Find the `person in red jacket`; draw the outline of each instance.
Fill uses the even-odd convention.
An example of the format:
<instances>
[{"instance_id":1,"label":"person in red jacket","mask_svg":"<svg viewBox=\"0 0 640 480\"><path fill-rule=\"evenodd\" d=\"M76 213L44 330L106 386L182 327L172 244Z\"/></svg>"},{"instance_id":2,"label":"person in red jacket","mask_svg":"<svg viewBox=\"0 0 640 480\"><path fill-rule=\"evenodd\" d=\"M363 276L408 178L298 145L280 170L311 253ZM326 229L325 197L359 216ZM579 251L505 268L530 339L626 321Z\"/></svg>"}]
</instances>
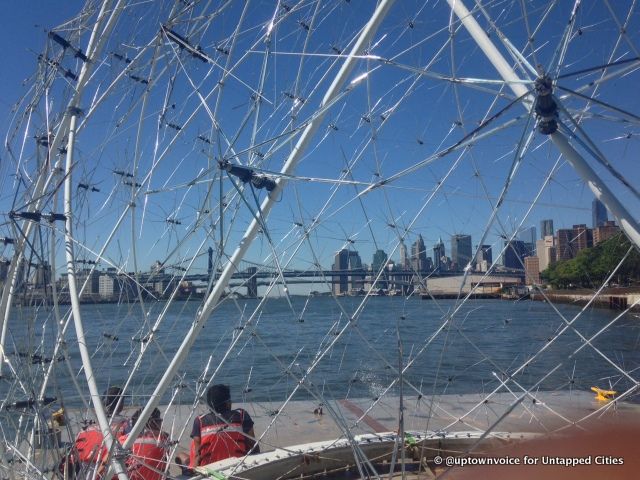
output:
<instances>
[{"instance_id":1,"label":"person in red jacket","mask_svg":"<svg viewBox=\"0 0 640 480\"><path fill-rule=\"evenodd\" d=\"M91 423L80 431L77 435L70 453L64 458L60 468L61 473L67 472L69 478L95 478L100 479L105 471L108 452L104 442L104 437L98 423ZM106 415L111 418L111 430L115 440L126 429L128 422L120 413L123 407L122 388L115 386L108 388L103 397Z\"/></svg>"},{"instance_id":2,"label":"person in red jacket","mask_svg":"<svg viewBox=\"0 0 640 480\"><path fill-rule=\"evenodd\" d=\"M191 437L192 439L189 458L189 469L208 464L232 457L241 457L245 455L259 453L259 447L255 442L254 423L248 412L242 409L232 410L229 386L218 384L210 387L207 392L207 403L211 410L210 412L194 419ZM186 464L186 458L181 456L175 460L180 464ZM189 473L187 469L184 473Z\"/></svg>"},{"instance_id":3,"label":"person in red jacket","mask_svg":"<svg viewBox=\"0 0 640 480\"><path fill-rule=\"evenodd\" d=\"M127 473L130 480L160 480L164 477L167 461L169 445L169 435L161 430L162 422L159 409L155 408L152 413L143 431L134 442L131 448L131 453L127 456L126 463ZM131 418L131 424L135 425L143 409L138 409ZM128 434L122 434L119 439L121 445L126 441Z\"/></svg>"}]
</instances>

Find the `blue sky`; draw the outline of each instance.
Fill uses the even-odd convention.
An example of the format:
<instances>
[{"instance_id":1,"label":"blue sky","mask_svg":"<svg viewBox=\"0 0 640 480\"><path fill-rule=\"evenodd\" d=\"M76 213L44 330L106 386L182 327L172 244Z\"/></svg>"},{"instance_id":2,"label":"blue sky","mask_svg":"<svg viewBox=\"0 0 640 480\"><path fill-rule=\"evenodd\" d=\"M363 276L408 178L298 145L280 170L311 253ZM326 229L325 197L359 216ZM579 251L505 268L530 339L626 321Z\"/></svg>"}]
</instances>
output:
<instances>
[{"instance_id":1,"label":"blue sky","mask_svg":"<svg viewBox=\"0 0 640 480\"><path fill-rule=\"evenodd\" d=\"M309 181L305 178L355 180L364 184L390 177L421 162L454 143L509 103L511 92L501 99L469 85L415 75L428 64L430 74L498 80L498 76L463 29L454 24L455 35L450 43L449 18L444 2L397 2L370 46L372 55L394 60L385 64L373 58L359 62L350 79L369 74L332 106L296 174L302 178L292 181L269 218L269 236L278 256L301 269L318 261L328 267L335 251L345 246L358 249L368 264L376 247L391 253L403 235L408 246L421 233L429 249L442 236L449 255L451 234L469 233L477 245L513 161L515 146L534 126L516 118L525 112L516 104L491 125L496 127L514 119L515 125L479 142L461 158L454 152L361 197L355 194L366 186ZM153 65L155 78L142 119L137 180L145 184L136 198L135 234L127 218L103 260L132 269L132 242L137 244L139 268L145 269L156 260L183 265L205 245L218 245L218 198L217 169L205 173L222 151L231 161L259 161L264 169L278 172L291 147L280 136L314 114L340 63L337 54L347 49L374 6L341 1L317 2L291 2L292 12L278 11L267 57L263 34L274 14L274 2L252 2L229 59L224 50L231 49L243 2L236 2L211 21L197 20L202 12L184 12L170 26L199 46L217 62L212 67L163 39L157 50L142 48L154 41L174 2L134 3L118 24L82 103L86 106L103 92L125 66L109 52L133 58L142 52L131 74L146 79ZM79 137L74 182L94 185L100 192L77 190L78 238L87 259L100 248L114 222L131 201L131 190L113 170L132 171L144 86L129 77L118 82ZM540 134L535 136L485 242L497 246L520 225L539 227L540 219L553 218L556 228L591 222L592 193L563 161L526 219L527 209L555 163L558 153ZM46 40L44 31L72 17L81 4L74 2L33 2L13 5L3 18L1 61L6 66L0 75L0 118L7 119L9 106L24 93ZM639 32L637 14L632 18L627 37L620 39L612 17L591 3L580 11L560 72L566 73L628 57ZM517 1L487 8L502 32L531 62L552 63L571 9L561 1L538 29L535 60L526 45L526 23ZM628 180L638 185L636 125L621 122L622 115L594 106L584 120L584 129ZM226 254L230 253L256 208L250 189L240 201L229 179L224 180ZM598 98L637 113L636 71L602 84L596 91ZM15 164L3 151L1 212L11 209ZM69 94L70 82L58 77L50 91L51 110L61 109ZM258 237L247 258L262 264L273 262L268 237ZM599 77L600 72L564 78L563 85L574 90ZM44 102L40 106L25 136L30 138L43 130ZM631 210L638 212L638 202L617 183L606 177ZM546 14L543 6L531 5L525 19L533 26ZM226 61L235 66L220 95L218 85ZM220 131L216 131L193 86L205 97L209 112L215 112ZM33 142L23 152L24 169L36 162ZM77 72L81 63L67 52L60 63ZM257 119L252 95L263 85L263 99ZM309 228L317 217L322 220L305 241L299 222ZM584 100L566 98L568 109L584 109ZM628 2L619 2L616 10L623 19ZM50 42L48 52L60 55L60 47ZM481 18L494 40L499 35ZM499 86L484 83L481 88L497 91ZM207 265L202 256L195 263L202 270ZM26 130L12 140L15 147ZM226 146L233 141L236 157ZM86 32L78 44L87 45ZM197 177L202 183L186 185ZM248 155L251 149L265 156Z\"/></svg>"},{"instance_id":2,"label":"blue sky","mask_svg":"<svg viewBox=\"0 0 640 480\"><path fill-rule=\"evenodd\" d=\"M38 55L42 50L46 37L45 31L69 19L77 13L82 3L77 1L30 0L26 2L4 2L3 7L2 30L0 34L0 39L4 47L0 52L0 57L3 67L0 72L0 111L2 115L3 124L8 114L7 109L16 102L17 98L24 92L23 81L33 74Z\"/></svg>"}]
</instances>

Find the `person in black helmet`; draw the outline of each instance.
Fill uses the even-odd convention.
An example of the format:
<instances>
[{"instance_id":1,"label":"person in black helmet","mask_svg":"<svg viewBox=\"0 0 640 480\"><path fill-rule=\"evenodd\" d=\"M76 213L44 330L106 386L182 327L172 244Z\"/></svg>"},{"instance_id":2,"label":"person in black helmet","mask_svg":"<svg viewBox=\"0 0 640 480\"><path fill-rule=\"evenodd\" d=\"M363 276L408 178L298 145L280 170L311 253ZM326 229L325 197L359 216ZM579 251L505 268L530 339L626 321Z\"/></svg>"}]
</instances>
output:
<instances>
[{"instance_id":1,"label":"person in black helmet","mask_svg":"<svg viewBox=\"0 0 640 480\"><path fill-rule=\"evenodd\" d=\"M155 408L148 419L144 429L134 441L125 463L129 480L161 480L166 477L163 473L166 469L166 464L168 456L170 443L170 439L168 434L162 430L162 420L159 409ZM139 408L132 416L131 421L133 425L138 421L143 409ZM126 442L128 435L126 432L120 436L119 441L122 445Z\"/></svg>"},{"instance_id":2,"label":"person in black helmet","mask_svg":"<svg viewBox=\"0 0 640 480\"><path fill-rule=\"evenodd\" d=\"M248 454L259 453L259 446L255 443L254 423L249 414L243 409L232 409L229 386L218 384L210 387L207 392L206 399L211 411L204 415L195 418L191 435L192 439L189 458L189 469L208 464L232 457L241 457ZM187 464L184 456L177 459L177 463Z\"/></svg>"},{"instance_id":3,"label":"person in black helmet","mask_svg":"<svg viewBox=\"0 0 640 480\"><path fill-rule=\"evenodd\" d=\"M96 478L101 478L104 473L108 456L108 452L104 442L104 437L98 423L90 423L81 430L76 436L73 447L69 455L65 456L60 466L61 473L66 471L70 478L83 478L96 472ZM128 421L119 413L123 410L122 388L115 386L111 386L105 392L102 399L107 417L110 419L111 430L114 440L125 431Z\"/></svg>"}]
</instances>

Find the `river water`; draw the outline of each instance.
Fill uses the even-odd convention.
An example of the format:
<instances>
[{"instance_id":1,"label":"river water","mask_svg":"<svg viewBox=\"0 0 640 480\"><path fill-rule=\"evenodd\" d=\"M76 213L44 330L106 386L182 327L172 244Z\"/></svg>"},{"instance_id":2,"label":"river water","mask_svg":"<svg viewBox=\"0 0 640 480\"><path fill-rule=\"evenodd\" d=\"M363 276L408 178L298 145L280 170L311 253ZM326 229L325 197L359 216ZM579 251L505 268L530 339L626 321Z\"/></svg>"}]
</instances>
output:
<instances>
[{"instance_id":1,"label":"river water","mask_svg":"<svg viewBox=\"0 0 640 480\"><path fill-rule=\"evenodd\" d=\"M215 382L230 383L235 401L281 401L296 390L297 380L317 361L305 385L326 398L377 397L394 381L399 364L408 365L404 377L425 395L435 394L488 392L500 385L498 378L505 378L526 364L513 378L522 386L546 390L588 389L594 385L623 391L633 384L621 371L634 375L640 363L640 320L635 313L623 316L588 345L571 328L555 339L565 323L553 307L543 302L486 300L469 301L457 310L455 300L434 301L397 297L375 297L368 299L365 308L357 314L362 298L339 298L342 308L330 297L292 298L292 308L284 298L267 300L249 325L245 325L260 300L226 300L217 308L195 343L188 358L163 401L175 394L175 402L190 402L202 380L208 380L217 368ZM148 326L139 306L130 304L82 305L88 344L100 391L113 384L123 385L134 367ZM199 302L176 302L170 306L153 342L149 343L130 385L131 403L139 404L152 392L195 317ZM11 321L8 348L22 378L34 378L34 390L44 367L14 355L34 348L41 356L51 356L56 327L50 310L17 309ZM63 361L57 363L47 393L70 405L79 405L79 398ZM582 314L573 326L587 339L611 322L619 312L591 308ZM84 378L72 326L68 335L70 363L82 384ZM22 394L9 375L0 382L2 399L9 390L18 399ZM569 321L580 311L579 307L557 304L556 309ZM148 322L154 322L165 303L148 305ZM310 393L299 387L293 398L310 398ZM355 318L341 335L337 335L349 322L349 317ZM440 329L453 311L453 320ZM399 354L398 332L403 354ZM610 361L603 358L595 349L600 350Z\"/></svg>"}]
</instances>

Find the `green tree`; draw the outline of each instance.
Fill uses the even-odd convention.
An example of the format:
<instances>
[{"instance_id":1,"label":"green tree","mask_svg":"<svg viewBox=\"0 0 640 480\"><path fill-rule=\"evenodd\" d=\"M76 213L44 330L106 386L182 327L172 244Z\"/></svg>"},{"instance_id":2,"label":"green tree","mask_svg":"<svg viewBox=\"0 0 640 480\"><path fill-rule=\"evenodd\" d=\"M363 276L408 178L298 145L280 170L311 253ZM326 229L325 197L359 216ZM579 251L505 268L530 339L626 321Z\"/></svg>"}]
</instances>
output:
<instances>
[{"instance_id":1,"label":"green tree","mask_svg":"<svg viewBox=\"0 0 640 480\"><path fill-rule=\"evenodd\" d=\"M592 248L581 250L574 259L553 263L541 274L543 279L557 288L567 288L571 286L596 287L602 284L620 263L631 247L631 243L622 233ZM617 271L613 279L616 284L628 284L640 281L640 251L634 246L629 254Z\"/></svg>"}]
</instances>

